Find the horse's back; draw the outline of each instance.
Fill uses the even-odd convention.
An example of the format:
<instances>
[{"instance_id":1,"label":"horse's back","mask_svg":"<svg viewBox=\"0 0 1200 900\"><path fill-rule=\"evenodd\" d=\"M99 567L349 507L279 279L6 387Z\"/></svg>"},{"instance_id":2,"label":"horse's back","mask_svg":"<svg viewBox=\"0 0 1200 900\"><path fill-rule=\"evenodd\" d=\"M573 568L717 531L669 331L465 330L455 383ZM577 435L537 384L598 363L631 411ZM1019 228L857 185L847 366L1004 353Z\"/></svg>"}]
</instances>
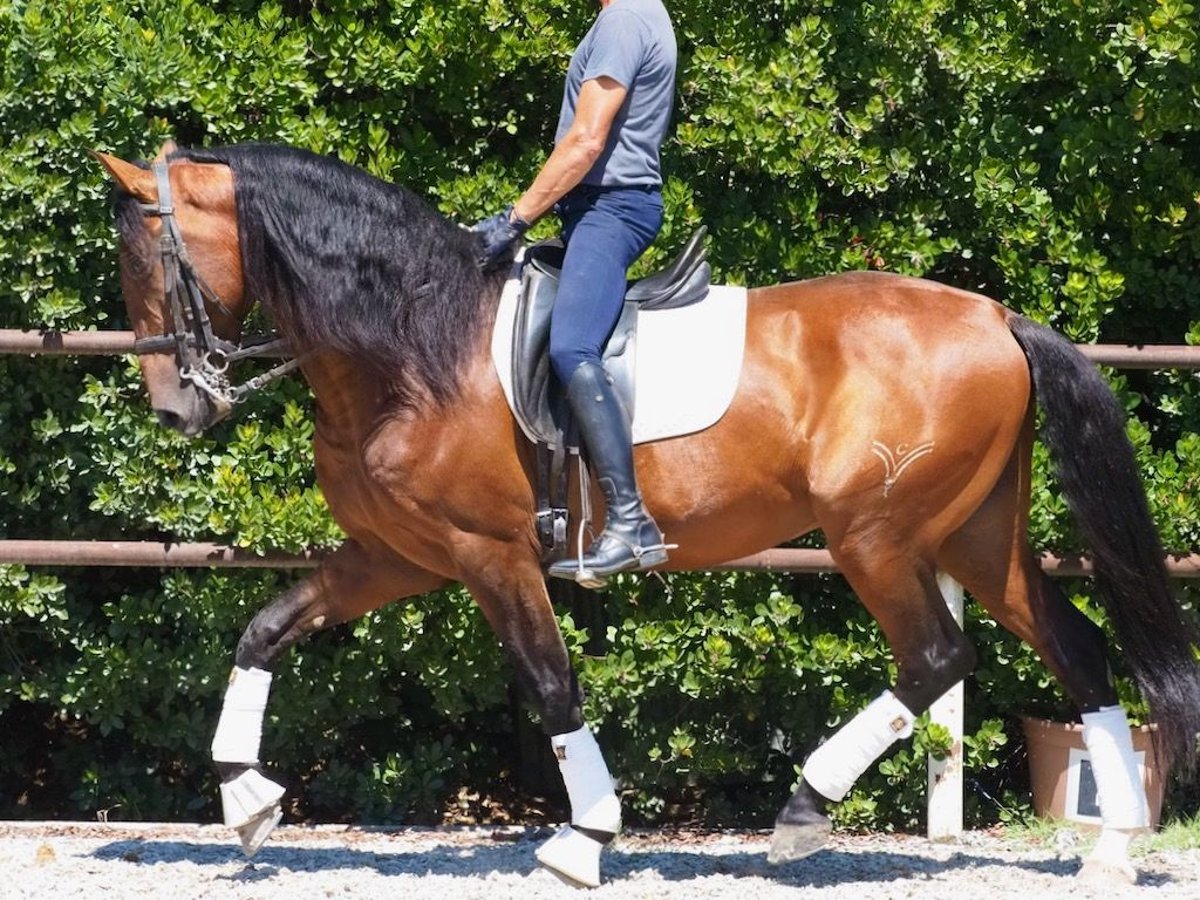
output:
<instances>
[{"instance_id":1,"label":"horse's back","mask_svg":"<svg viewBox=\"0 0 1200 900\"><path fill-rule=\"evenodd\" d=\"M815 526L829 531L868 521L912 522L961 521L987 496L1015 451L1027 418L1031 387L1026 360L1005 324L1011 313L985 297L914 278L877 273L854 273L752 290L749 300L745 363L737 394L726 416L708 432L660 445L642 457L656 506L680 536L693 539L691 518L708 511L728 522L739 552L748 551L751 543L782 540Z\"/></svg>"},{"instance_id":2,"label":"horse's back","mask_svg":"<svg viewBox=\"0 0 1200 900\"><path fill-rule=\"evenodd\" d=\"M940 404L971 394L999 381L1012 393L1019 394L1022 411L1028 400L1028 364L1006 325L1012 312L987 297L927 280L885 273L855 272L753 290L750 295L750 330L748 355L791 358L798 367L798 376L828 394L853 392L855 406L894 402L898 396L917 393L936 401L933 411L945 414Z\"/></svg>"},{"instance_id":3,"label":"horse's back","mask_svg":"<svg viewBox=\"0 0 1200 900\"><path fill-rule=\"evenodd\" d=\"M994 344L1002 354L1016 346L1011 340L995 340L1008 332L1006 322L1012 312L988 297L925 279L880 272L851 272L750 290L751 311L768 317L781 314L791 318L797 316L804 327L808 349L820 354L821 350L861 349L867 343L881 349L899 345L911 350L914 344L931 351L945 345L965 345L982 340Z\"/></svg>"}]
</instances>

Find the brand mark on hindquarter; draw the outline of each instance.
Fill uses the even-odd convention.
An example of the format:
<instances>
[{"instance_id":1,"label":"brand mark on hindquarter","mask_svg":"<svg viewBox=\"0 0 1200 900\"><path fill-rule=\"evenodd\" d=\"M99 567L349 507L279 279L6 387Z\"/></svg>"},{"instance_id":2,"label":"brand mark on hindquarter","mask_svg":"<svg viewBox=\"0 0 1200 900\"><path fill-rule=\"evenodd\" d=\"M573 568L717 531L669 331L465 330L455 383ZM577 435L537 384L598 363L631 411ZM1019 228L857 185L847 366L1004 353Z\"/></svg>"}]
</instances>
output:
<instances>
[{"instance_id":1,"label":"brand mark on hindquarter","mask_svg":"<svg viewBox=\"0 0 1200 900\"><path fill-rule=\"evenodd\" d=\"M934 441L928 441L910 448L907 444L898 444L894 451L884 444L878 441L874 441L871 448L873 453L883 461L885 469L885 475L883 483L883 496L887 497L902 473L917 459L932 452L934 445Z\"/></svg>"}]
</instances>

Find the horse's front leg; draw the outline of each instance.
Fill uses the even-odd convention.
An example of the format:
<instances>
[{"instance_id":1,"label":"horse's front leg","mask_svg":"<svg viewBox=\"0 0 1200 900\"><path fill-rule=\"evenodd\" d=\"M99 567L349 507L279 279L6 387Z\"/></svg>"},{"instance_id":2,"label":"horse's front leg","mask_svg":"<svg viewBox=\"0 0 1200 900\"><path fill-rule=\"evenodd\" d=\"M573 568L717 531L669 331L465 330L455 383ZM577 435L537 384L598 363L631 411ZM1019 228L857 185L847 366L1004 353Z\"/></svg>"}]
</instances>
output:
<instances>
[{"instance_id":1,"label":"horse's front leg","mask_svg":"<svg viewBox=\"0 0 1200 900\"><path fill-rule=\"evenodd\" d=\"M445 585L446 580L416 567L387 550L368 552L361 544L349 539L310 576L272 601L257 614L240 638L211 752L221 777L221 798L226 825L237 829L247 856L255 853L280 821L283 787L269 780L260 770L259 754L262 726L274 665L282 653L309 634L358 617L399 597L421 594Z\"/></svg>"},{"instance_id":2,"label":"horse's front leg","mask_svg":"<svg viewBox=\"0 0 1200 900\"><path fill-rule=\"evenodd\" d=\"M501 642L513 666L524 693L533 700L556 757L570 802L570 822L536 852L539 863L579 884L594 887L600 884L599 862L602 849L617 835L621 821L620 805L609 771L593 734L582 718L580 689L535 556L509 552L508 564L497 564L503 549L471 570L485 573L465 581Z\"/></svg>"}]
</instances>

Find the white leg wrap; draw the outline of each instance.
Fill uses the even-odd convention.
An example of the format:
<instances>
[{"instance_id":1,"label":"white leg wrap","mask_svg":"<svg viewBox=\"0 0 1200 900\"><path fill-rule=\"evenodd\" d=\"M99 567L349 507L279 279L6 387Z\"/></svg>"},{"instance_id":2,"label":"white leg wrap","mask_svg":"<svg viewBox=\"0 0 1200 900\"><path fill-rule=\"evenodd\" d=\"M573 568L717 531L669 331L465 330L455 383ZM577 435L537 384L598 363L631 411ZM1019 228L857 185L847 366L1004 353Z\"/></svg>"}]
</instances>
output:
<instances>
[{"instance_id":1,"label":"white leg wrap","mask_svg":"<svg viewBox=\"0 0 1200 900\"><path fill-rule=\"evenodd\" d=\"M211 749L213 761L252 765L258 762L263 720L272 677L271 673L257 668L245 669L236 666L232 671L224 699L224 703Z\"/></svg>"},{"instance_id":2,"label":"white leg wrap","mask_svg":"<svg viewBox=\"0 0 1200 900\"><path fill-rule=\"evenodd\" d=\"M615 833L619 829L621 820L620 803L615 793L611 776L592 732L586 725L574 732L551 737L551 745L556 755L571 805L571 823L586 828Z\"/></svg>"},{"instance_id":3,"label":"white leg wrap","mask_svg":"<svg viewBox=\"0 0 1200 900\"><path fill-rule=\"evenodd\" d=\"M1133 747L1127 718L1121 706L1103 707L1096 712L1083 714L1083 739L1090 757L1104 829L1136 829L1149 827L1149 806Z\"/></svg>"},{"instance_id":4,"label":"white leg wrap","mask_svg":"<svg viewBox=\"0 0 1200 900\"><path fill-rule=\"evenodd\" d=\"M1104 828L1101 833L1089 857L1114 864L1127 863L1129 847L1135 835L1135 831L1131 829L1118 829Z\"/></svg>"},{"instance_id":5,"label":"white leg wrap","mask_svg":"<svg viewBox=\"0 0 1200 900\"><path fill-rule=\"evenodd\" d=\"M1084 861L1078 876L1084 881L1099 884L1111 889L1123 882L1131 885L1137 882L1138 876L1129 856L1129 847L1139 829L1117 829L1104 826L1094 848Z\"/></svg>"},{"instance_id":6,"label":"white leg wrap","mask_svg":"<svg viewBox=\"0 0 1200 900\"><path fill-rule=\"evenodd\" d=\"M910 736L915 717L890 691L886 691L812 753L803 767L803 776L806 782L821 795L832 801L841 801L856 781L880 755L898 739Z\"/></svg>"},{"instance_id":7,"label":"white leg wrap","mask_svg":"<svg viewBox=\"0 0 1200 900\"><path fill-rule=\"evenodd\" d=\"M574 732L552 736L551 741L568 794L571 807L571 825L565 826L537 850L536 857L541 864L584 886L595 887L600 885L599 860L604 844L574 827L616 834L620 827L620 804L613 787L612 779L593 734L586 725Z\"/></svg>"}]
</instances>

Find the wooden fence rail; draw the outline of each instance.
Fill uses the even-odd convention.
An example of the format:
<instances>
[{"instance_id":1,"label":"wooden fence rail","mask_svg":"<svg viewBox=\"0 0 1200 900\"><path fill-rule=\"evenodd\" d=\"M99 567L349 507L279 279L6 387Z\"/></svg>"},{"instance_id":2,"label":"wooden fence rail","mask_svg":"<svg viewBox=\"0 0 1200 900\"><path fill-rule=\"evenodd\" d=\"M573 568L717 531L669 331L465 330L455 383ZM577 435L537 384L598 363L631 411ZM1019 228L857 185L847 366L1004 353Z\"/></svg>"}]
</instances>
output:
<instances>
[{"instance_id":1,"label":"wooden fence rail","mask_svg":"<svg viewBox=\"0 0 1200 900\"><path fill-rule=\"evenodd\" d=\"M54 355L109 356L133 353L134 334L130 331L101 331L67 332L0 329L0 354L25 355ZM278 357L284 355L280 350L261 354L265 357Z\"/></svg>"}]
</instances>

